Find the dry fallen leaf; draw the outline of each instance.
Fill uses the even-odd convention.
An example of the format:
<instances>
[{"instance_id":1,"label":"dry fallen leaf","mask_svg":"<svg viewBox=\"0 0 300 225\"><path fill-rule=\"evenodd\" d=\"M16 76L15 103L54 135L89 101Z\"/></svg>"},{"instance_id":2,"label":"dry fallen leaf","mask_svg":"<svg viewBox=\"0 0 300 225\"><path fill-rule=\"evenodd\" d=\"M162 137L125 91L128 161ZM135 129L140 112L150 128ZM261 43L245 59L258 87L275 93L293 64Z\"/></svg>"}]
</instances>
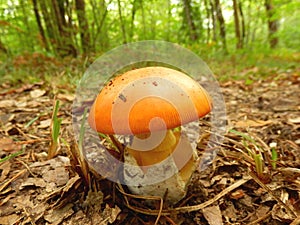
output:
<instances>
[{"instance_id":1,"label":"dry fallen leaf","mask_svg":"<svg viewBox=\"0 0 300 225\"><path fill-rule=\"evenodd\" d=\"M203 214L205 218L210 225L221 225L223 224L222 220L222 216L221 211L218 205L214 206L212 206L204 208L203 210Z\"/></svg>"},{"instance_id":2,"label":"dry fallen leaf","mask_svg":"<svg viewBox=\"0 0 300 225\"><path fill-rule=\"evenodd\" d=\"M31 186L40 187L44 187L46 186L46 182L43 180L45 179L39 178L30 177L28 178L21 184L19 189L21 190L26 187Z\"/></svg>"},{"instance_id":3,"label":"dry fallen leaf","mask_svg":"<svg viewBox=\"0 0 300 225\"><path fill-rule=\"evenodd\" d=\"M47 119L47 120L40 121L40 124L36 127L41 128L42 128L42 129L50 127L52 119L51 121L51 119Z\"/></svg>"},{"instance_id":4,"label":"dry fallen leaf","mask_svg":"<svg viewBox=\"0 0 300 225\"><path fill-rule=\"evenodd\" d=\"M21 145L19 145L15 144L13 140L10 138L7 137L0 139L0 150L2 150L8 152L17 151L21 150Z\"/></svg>"},{"instance_id":5,"label":"dry fallen leaf","mask_svg":"<svg viewBox=\"0 0 300 225\"><path fill-rule=\"evenodd\" d=\"M11 163L8 161L5 162L1 164L0 165L0 183L4 181L7 177L10 171L11 167Z\"/></svg>"},{"instance_id":6,"label":"dry fallen leaf","mask_svg":"<svg viewBox=\"0 0 300 225\"><path fill-rule=\"evenodd\" d=\"M7 108L15 106L16 101L14 100L3 100L1 101L0 102L0 108Z\"/></svg>"},{"instance_id":7,"label":"dry fallen leaf","mask_svg":"<svg viewBox=\"0 0 300 225\"><path fill-rule=\"evenodd\" d=\"M45 90L37 89L30 91L30 94L31 98L38 98L44 95L46 92Z\"/></svg>"},{"instance_id":8,"label":"dry fallen leaf","mask_svg":"<svg viewBox=\"0 0 300 225\"><path fill-rule=\"evenodd\" d=\"M106 209L104 209L102 214L104 219L104 221L106 221L110 223L113 223L116 219L118 215L121 211L121 210L117 205L113 208L110 208L108 204L107 203L105 208Z\"/></svg>"},{"instance_id":9,"label":"dry fallen leaf","mask_svg":"<svg viewBox=\"0 0 300 225\"><path fill-rule=\"evenodd\" d=\"M57 95L57 99L70 101L71 103L73 101L75 97L74 94L64 94L60 93Z\"/></svg>"},{"instance_id":10,"label":"dry fallen leaf","mask_svg":"<svg viewBox=\"0 0 300 225\"><path fill-rule=\"evenodd\" d=\"M0 217L0 224L3 225L7 225L16 224L16 223L19 219L19 215L15 214L10 214L12 215L5 215Z\"/></svg>"},{"instance_id":11,"label":"dry fallen leaf","mask_svg":"<svg viewBox=\"0 0 300 225\"><path fill-rule=\"evenodd\" d=\"M239 121L235 123L235 127L238 128L256 127L260 127L265 126L274 122L270 120L265 121L263 120L254 120L246 119L248 120Z\"/></svg>"},{"instance_id":12,"label":"dry fallen leaf","mask_svg":"<svg viewBox=\"0 0 300 225\"><path fill-rule=\"evenodd\" d=\"M54 209L49 210L47 215L44 216L44 219L52 225L57 225L61 223L64 219L69 217L70 216L74 213L73 208L72 210L73 204L71 203L69 203L62 208Z\"/></svg>"}]
</instances>

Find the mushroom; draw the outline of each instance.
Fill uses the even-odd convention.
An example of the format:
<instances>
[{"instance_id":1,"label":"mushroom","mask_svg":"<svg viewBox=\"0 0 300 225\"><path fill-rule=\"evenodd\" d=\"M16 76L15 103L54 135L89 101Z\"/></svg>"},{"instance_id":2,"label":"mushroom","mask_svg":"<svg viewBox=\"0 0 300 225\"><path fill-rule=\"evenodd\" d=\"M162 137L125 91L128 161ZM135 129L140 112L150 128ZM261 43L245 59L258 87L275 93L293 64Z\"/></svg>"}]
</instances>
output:
<instances>
[{"instance_id":1,"label":"mushroom","mask_svg":"<svg viewBox=\"0 0 300 225\"><path fill-rule=\"evenodd\" d=\"M175 203L185 196L187 186L192 175L196 168L197 163L197 158L196 149L193 149L188 139L178 127L197 120L210 112L212 107L211 100L207 92L197 82L187 75L176 70L164 67L146 67L129 71L116 77L107 83L98 95L89 113L88 122L93 129L101 133L109 135L133 135L132 142L124 149L124 180L131 191L136 194L147 195L154 195L165 197L168 202Z\"/></svg>"}]
</instances>

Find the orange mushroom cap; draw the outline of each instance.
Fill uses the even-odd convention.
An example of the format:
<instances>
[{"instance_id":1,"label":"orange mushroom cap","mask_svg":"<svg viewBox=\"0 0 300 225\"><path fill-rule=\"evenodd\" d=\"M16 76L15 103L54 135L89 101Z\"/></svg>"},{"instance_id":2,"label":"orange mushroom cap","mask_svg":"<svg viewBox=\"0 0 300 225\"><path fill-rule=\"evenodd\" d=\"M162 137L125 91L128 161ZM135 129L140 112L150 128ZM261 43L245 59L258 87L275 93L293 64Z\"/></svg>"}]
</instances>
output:
<instances>
[{"instance_id":1,"label":"orange mushroom cap","mask_svg":"<svg viewBox=\"0 0 300 225\"><path fill-rule=\"evenodd\" d=\"M98 95L89 113L88 122L93 129L104 134L138 134L174 128L196 120L210 112L212 107L211 99L206 91L202 88L200 84L185 74L173 69L162 67L146 67L144 68L132 70L116 77L112 80L108 82Z\"/></svg>"}]
</instances>

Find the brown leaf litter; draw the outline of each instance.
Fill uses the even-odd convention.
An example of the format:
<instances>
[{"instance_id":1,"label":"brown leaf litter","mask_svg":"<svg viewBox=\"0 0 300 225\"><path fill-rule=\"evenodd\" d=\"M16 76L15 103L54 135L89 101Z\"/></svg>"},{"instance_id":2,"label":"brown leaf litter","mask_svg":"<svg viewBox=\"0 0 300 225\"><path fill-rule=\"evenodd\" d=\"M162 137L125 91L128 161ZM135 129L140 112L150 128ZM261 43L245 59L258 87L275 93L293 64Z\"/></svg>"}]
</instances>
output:
<instances>
[{"instance_id":1,"label":"brown leaf litter","mask_svg":"<svg viewBox=\"0 0 300 225\"><path fill-rule=\"evenodd\" d=\"M14 87L4 83L0 95L0 224L106 224L179 224L206 224L210 225L229 224L260 224L265 225L300 224L300 105L299 74L295 73L286 73L247 85L240 81L232 81L221 84L227 108L227 123L228 132L225 136L224 142L220 143L217 157L205 171L195 173L191 181L186 198L173 207L157 204L157 208L149 208L143 204L143 200L129 194L126 187L115 184L90 171L90 182L82 182L79 163L71 153L74 147L71 119L71 106L74 95L70 93L54 93L50 87L42 83ZM60 150L55 158L47 159L50 137L50 128L54 99L59 99L62 105L57 116L63 119L61 133L62 142ZM201 146L205 145L209 136L209 122L201 120L201 124L207 131L201 137L198 155L202 156ZM254 158L257 154L262 161L260 174ZM272 158L274 151L278 154L277 159Z\"/></svg>"}]
</instances>

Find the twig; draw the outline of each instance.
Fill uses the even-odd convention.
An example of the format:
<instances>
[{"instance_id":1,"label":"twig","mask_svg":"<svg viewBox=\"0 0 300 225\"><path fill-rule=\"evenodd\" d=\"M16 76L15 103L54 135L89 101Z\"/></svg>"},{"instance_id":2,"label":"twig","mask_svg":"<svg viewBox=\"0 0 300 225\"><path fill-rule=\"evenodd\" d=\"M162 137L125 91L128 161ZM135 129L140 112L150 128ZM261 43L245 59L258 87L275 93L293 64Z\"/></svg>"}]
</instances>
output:
<instances>
[{"instance_id":1,"label":"twig","mask_svg":"<svg viewBox=\"0 0 300 225\"><path fill-rule=\"evenodd\" d=\"M268 191L269 195L270 193L272 197L283 207L290 213L295 217L298 215L287 205L279 198L274 194L272 190L261 181L252 171L249 171L250 176L263 188L267 191Z\"/></svg>"},{"instance_id":2,"label":"twig","mask_svg":"<svg viewBox=\"0 0 300 225\"><path fill-rule=\"evenodd\" d=\"M270 210L269 212L264 215L261 217L247 224L248 225L255 225L260 224L258 223L264 220L269 217L272 213Z\"/></svg>"},{"instance_id":3,"label":"twig","mask_svg":"<svg viewBox=\"0 0 300 225\"><path fill-rule=\"evenodd\" d=\"M164 216L168 222L172 225L176 225L176 224L170 217L166 216Z\"/></svg>"},{"instance_id":4,"label":"twig","mask_svg":"<svg viewBox=\"0 0 300 225\"><path fill-rule=\"evenodd\" d=\"M299 216L289 225L300 225L300 216Z\"/></svg>"},{"instance_id":5,"label":"twig","mask_svg":"<svg viewBox=\"0 0 300 225\"><path fill-rule=\"evenodd\" d=\"M126 201L126 206L131 209L139 213L145 214L148 215L157 215L161 214L163 216L167 216L172 214L173 213L183 213L201 210L202 209L212 204L233 190L246 183L247 182L252 179L250 176L246 176L225 189L216 195L211 199L203 203L196 205L192 206L178 207L173 209L163 210L153 210L140 208L132 206L129 204L128 200L124 200ZM145 197L128 194L123 191L121 193L125 195L137 198L145 199L146 198ZM152 199L158 199L156 198L158 197L154 198Z\"/></svg>"},{"instance_id":6,"label":"twig","mask_svg":"<svg viewBox=\"0 0 300 225\"><path fill-rule=\"evenodd\" d=\"M158 212L154 214L147 214L150 215L157 215L156 221L155 221L154 225L157 225L162 214L163 208L163 199L161 197L157 196L142 196L130 194L125 192L121 185L119 183L118 188L118 190L125 196L131 197L134 198L149 200L159 200L160 202L160 206L158 211L156 210L152 210ZM135 210L133 211L140 212L138 211L137 211L135 207L131 206L127 198L125 199L126 203L126 206L130 209ZM148 213L143 213L146 214ZM151 209L150 211L152 211Z\"/></svg>"},{"instance_id":7,"label":"twig","mask_svg":"<svg viewBox=\"0 0 300 225\"><path fill-rule=\"evenodd\" d=\"M20 171L16 174L16 175L6 182L0 187L0 193L12 182L28 170L24 169Z\"/></svg>"},{"instance_id":8,"label":"twig","mask_svg":"<svg viewBox=\"0 0 300 225\"><path fill-rule=\"evenodd\" d=\"M27 164L21 160L17 159L16 160L26 167L26 168L31 175L36 178L37 176L34 174L33 173Z\"/></svg>"}]
</instances>

